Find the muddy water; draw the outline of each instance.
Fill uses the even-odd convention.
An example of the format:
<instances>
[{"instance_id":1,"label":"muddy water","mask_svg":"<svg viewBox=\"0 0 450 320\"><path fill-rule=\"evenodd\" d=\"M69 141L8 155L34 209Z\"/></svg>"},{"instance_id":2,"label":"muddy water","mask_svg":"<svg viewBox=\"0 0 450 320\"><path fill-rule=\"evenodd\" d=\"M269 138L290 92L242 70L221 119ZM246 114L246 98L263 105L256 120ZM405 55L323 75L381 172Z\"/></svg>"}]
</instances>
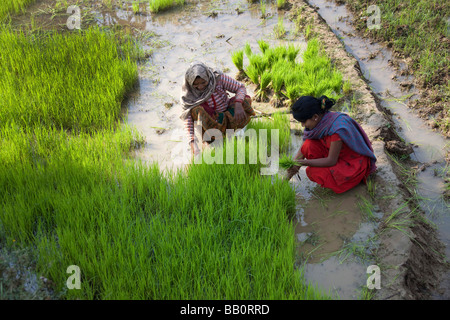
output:
<instances>
[{"instance_id":1,"label":"muddy water","mask_svg":"<svg viewBox=\"0 0 450 320\"><path fill-rule=\"evenodd\" d=\"M324 189L308 179L304 168L301 168L298 176L294 176L291 181L296 190L297 198L296 236L299 243L298 250L298 260L303 263L305 278L310 282L329 291L334 295L342 299L360 299L361 291L367 284L367 267L374 264L370 256L378 244L373 238L378 225L376 218L380 219L384 214L376 207L370 208L375 219L368 219L362 208L365 201L370 201L367 186L362 184L342 194L336 194L330 190ZM302 142L298 136L292 135L291 153L296 153Z\"/></svg>"},{"instance_id":2,"label":"muddy water","mask_svg":"<svg viewBox=\"0 0 450 320\"><path fill-rule=\"evenodd\" d=\"M448 204L442 197L444 189L443 173L446 168L445 157L449 142L439 134L429 130L425 123L406 107L409 101L417 97L415 87L406 90L399 84L412 82L413 76L400 76L401 71L407 66L401 62L399 71L395 71L390 63L393 58L392 52L369 40L355 36L356 32L350 24L353 18L352 14L348 12L345 6L340 6L324 0L308 0L310 4L319 7L318 12L332 29L335 34L341 38L346 48L358 61L365 78L369 80L372 91L381 98L382 105L393 112L397 131L404 140L415 145L414 152L410 157L418 162L418 168L426 164L426 169L417 174L418 182L416 189L417 193L421 198L420 205L430 220L436 224L441 239L446 246L446 252L447 260L450 256L450 212ZM450 273L445 275L440 287L432 296L436 299L448 299L450 295Z\"/></svg>"}]
</instances>

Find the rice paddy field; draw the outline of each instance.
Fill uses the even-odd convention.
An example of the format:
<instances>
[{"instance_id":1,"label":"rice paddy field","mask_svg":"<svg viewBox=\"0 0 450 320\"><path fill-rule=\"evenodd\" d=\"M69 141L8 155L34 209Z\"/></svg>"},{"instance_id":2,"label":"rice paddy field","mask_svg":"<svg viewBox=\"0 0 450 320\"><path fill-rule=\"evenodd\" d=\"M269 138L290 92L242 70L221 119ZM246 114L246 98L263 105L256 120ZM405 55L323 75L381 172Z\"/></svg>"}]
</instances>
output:
<instances>
[{"instance_id":1,"label":"rice paddy field","mask_svg":"<svg viewBox=\"0 0 450 320\"><path fill-rule=\"evenodd\" d=\"M345 76L343 67L332 58L312 22L300 15L306 5L287 1L212 1L158 0L134 1L8 0L0 4L0 208L0 299L123 300L289 300L373 299L374 294L366 289L366 265L374 262L378 236L357 242L350 237L363 225L408 233L413 221L402 217L407 203L398 209L379 206L383 185L372 180L340 199L305 182L283 181L284 170L296 164L292 158L301 129L289 114L289 106L302 95L327 96L338 101L344 111L346 107L358 118L356 88ZM216 64L226 73L245 83L258 111L244 132L204 150L200 157L175 166L174 151L187 149L176 133L184 128L179 116L178 93L185 67L194 60L204 60ZM347 268L347 273L357 274L348 292L308 280L307 262L321 264L315 260L319 254L336 260L335 278L339 278L338 268ZM68 29L69 5L81 6L81 29ZM73 289L69 270L74 265L80 270L80 288ZM324 228L320 219L303 230L307 213L329 219ZM343 265L343 260L357 255L365 257L363 264ZM262 174L274 163L279 170L274 174ZM322 232L335 235L338 240L329 240ZM383 224L383 213L389 218Z\"/></svg>"},{"instance_id":2,"label":"rice paddy field","mask_svg":"<svg viewBox=\"0 0 450 320\"><path fill-rule=\"evenodd\" d=\"M137 58L140 48L130 39L120 39L113 33L97 28L91 28L74 33L48 33L16 31L5 25L0 30L2 49L0 55L2 79L0 86L1 150L1 237L2 249L29 247L36 257L36 271L55 283L54 291L63 299L322 299L330 296L303 282L301 271L295 269L295 236L290 219L294 213L295 195L290 185L278 178L259 176L261 164L233 165L191 165L186 171L166 176L161 173L157 164L148 166L131 156L131 151L141 145L143 137L121 120L121 102L137 81ZM82 290L67 290L67 266L76 265L82 270ZM288 124L287 116L277 116L276 121L257 122L254 129L280 129ZM288 131L280 139L289 139Z\"/></svg>"}]
</instances>

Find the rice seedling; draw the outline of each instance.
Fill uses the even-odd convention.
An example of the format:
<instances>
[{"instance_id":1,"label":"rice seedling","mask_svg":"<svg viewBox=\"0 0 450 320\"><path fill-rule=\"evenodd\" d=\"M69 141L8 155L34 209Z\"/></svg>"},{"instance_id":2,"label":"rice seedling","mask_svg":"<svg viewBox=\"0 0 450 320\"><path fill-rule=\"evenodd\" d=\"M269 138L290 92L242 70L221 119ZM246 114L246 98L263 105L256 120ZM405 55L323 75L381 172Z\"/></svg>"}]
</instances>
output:
<instances>
[{"instance_id":1,"label":"rice seedling","mask_svg":"<svg viewBox=\"0 0 450 320\"><path fill-rule=\"evenodd\" d=\"M245 46L244 47L244 52L248 59L249 58L252 56L252 53L253 55L252 50L250 44L251 43L246 42Z\"/></svg>"},{"instance_id":2,"label":"rice seedling","mask_svg":"<svg viewBox=\"0 0 450 320\"><path fill-rule=\"evenodd\" d=\"M262 39L260 40L258 40L258 44L260 49L263 54L265 54L267 49L269 48L269 44L265 41Z\"/></svg>"},{"instance_id":3,"label":"rice seedling","mask_svg":"<svg viewBox=\"0 0 450 320\"><path fill-rule=\"evenodd\" d=\"M376 295L376 291L368 288L367 285L362 287L359 295L358 300L372 300L374 299Z\"/></svg>"},{"instance_id":4,"label":"rice seedling","mask_svg":"<svg viewBox=\"0 0 450 320\"><path fill-rule=\"evenodd\" d=\"M267 93L267 89L271 81L271 74L268 70L264 70L264 71L261 75L260 80L260 84L255 96L255 100L259 102L267 102L268 100Z\"/></svg>"},{"instance_id":5,"label":"rice seedling","mask_svg":"<svg viewBox=\"0 0 450 320\"><path fill-rule=\"evenodd\" d=\"M315 247L319 245L320 243L320 236L317 231L313 231L305 241L305 243L307 243Z\"/></svg>"},{"instance_id":6,"label":"rice seedling","mask_svg":"<svg viewBox=\"0 0 450 320\"><path fill-rule=\"evenodd\" d=\"M350 242L345 244L344 244L343 248L335 252L330 256L337 256L340 260L341 264L345 262L348 258L358 259L362 261L368 261L369 257L368 249L367 244L366 242Z\"/></svg>"},{"instance_id":7,"label":"rice seedling","mask_svg":"<svg viewBox=\"0 0 450 320\"><path fill-rule=\"evenodd\" d=\"M280 9L284 8L285 4L286 4L286 0L277 0L277 8Z\"/></svg>"},{"instance_id":8,"label":"rice seedling","mask_svg":"<svg viewBox=\"0 0 450 320\"><path fill-rule=\"evenodd\" d=\"M1 5L0 8L0 22L2 22L6 20L9 15L9 14L13 13L14 14L24 13L27 6L36 1L37 0L3 0Z\"/></svg>"},{"instance_id":9,"label":"rice seedling","mask_svg":"<svg viewBox=\"0 0 450 320\"><path fill-rule=\"evenodd\" d=\"M373 177L369 177L366 181L367 188L369 195L373 201L374 199L375 201L376 195L377 185L375 180Z\"/></svg>"},{"instance_id":10,"label":"rice seedling","mask_svg":"<svg viewBox=\"0 0 450 320\"><path fill-rule=\"evenodd\" d=\"M235 65L239 72L244 70L243 65L243 54L244 54L243 50L237 50L232 53L232 61L234 65Z\"/></svg>"},{"instance_id":11,"label":"rice seedling","mask_svg":"<svg viewBox=\"0 0 450 320\"><path fill-rule=\"evenodd\" d=\"M353 91L351 82L348 80L344 82L342 87L343 93L344 95L348 95L349 94Z\"/></svg>"},{"instance_id":12,"label":"rice seedling","mask_svg":"<svg viewBox=\"0 0 450 320\"><path fill-rule=\"evenodd\" d=\"M381 224L380 229L387 229L392 228L400 231L412 239L415 236L408 229L414 225L413 217L417 208L415 208L410 211L408 209L409 202L405 202L393 211Z\"/></svg>"},{"instance_id":13,"label":"rice seedling","mask_svg":"<svg viewBox=\"0 0 450 320\"><path fill-rule=\"evenodd\" d=\"M274 27L274 35L276 39L280 39L284 38L286 34L286 30L284 26L283 19L284 18L280 18L279 17L278 22Z\"/></svg>"},{"instance_id":14,"label":"rice seedling","mask_svg":"<svg viewBox=\"0 0 450 320\"><path fill-rule=\"evenodd\" d=\"M264 0L260 0L260 4L261 16L262 19L265 19L267 15L266 14L266 1Z\"/></svg>"},{"instance_id":15,"label":"rice seedling","mask_svg":"<svg viewBox=\"0 0 450 320\"><path fill-rule=\"evenodd\" d=\"M363 197L359 197L359 200L357 204L361 212L365 218L369 221L376 221L377 219L373 212L373 204L367 199Z\"/></svg>"},{"instance_id":16,"label":"rice seedling","mask_svg":"<svg viewBox=\"0 0 450 320\"><path fill-rule=\"evenodd\" d=\"M305 31L304 35L306 40L308 40L312 38L313 34L313 28L311 24L308 24L305 29Z\"/></svg>"},{"instance_id":17,"label":"rice seedling","mask_svg":"<svg viewBox=\"0 0 450 320\"><path fill-rule=\"evenodd\" d=\"M134 14L138 14L140 11L140 5L139 1L134 1L132 4L132 10Z\"/></svg>"},{"instance_id":18,"label":"rice seedling","mask_svg":"<svg viewBox=\"0 0 450 320\"><path fill-rule=\"evenodd\" d=\"M185 0L149 0L149 8L152 13L157 13L162 11L167 10L176 6L180 6L185 4Z\"/></svg>"}]
</instances>

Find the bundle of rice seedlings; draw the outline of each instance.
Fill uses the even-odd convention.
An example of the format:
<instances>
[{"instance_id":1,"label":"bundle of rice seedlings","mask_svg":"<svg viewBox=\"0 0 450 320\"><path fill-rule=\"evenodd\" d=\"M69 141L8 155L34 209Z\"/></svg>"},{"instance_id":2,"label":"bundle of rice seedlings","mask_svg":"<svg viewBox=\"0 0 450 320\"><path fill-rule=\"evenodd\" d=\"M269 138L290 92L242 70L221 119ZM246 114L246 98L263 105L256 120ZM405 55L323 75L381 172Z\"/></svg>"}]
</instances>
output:
<instances>
[{"instance_id":1,"label":"bundle of rice seedlings","mask_svg":"<svg viewBox=\"0 0 450 320\"><path fill-rule=\"evenodd\" d=\"M271 105L275 107L282 107L283 105L283 96L284 96L281 91L284 84L284 69L280 68L274 68L272 72L272 88L274 92L274 94L271 101Z\"/></svg>"},{"instance_id":2,"label":"bundle of rice seedlings","mask_svg":"<svg viewBox=\"0 0 450 320\"><path fill-rule=\"evenodd\" d=\"M336 70L334 70L332 74L332 76L330 80L330 84L333 89L336 93L337 94L339 94L341 91L343 84L342 74Z\"/></svg>"},{"instance_id":3,"label":"bundle of rice seedlings","mask_svg":"<svg viewBox=\"0 0 450 320\"><path fill-rule=\"evenodd\" d=\"M292 156L289 156L285 154L279 159L279 167L286 170L294 166L302 166L297 162L295 161Z\"/></svg>"},{"instance_id":4,"label":"bundle of rice seedlings","mask_svg":"<svg viewBox=\"0 0 450 320\"><path fill-rule=\"evenodd\" d=\"M232 53L232 61L236 67L239 71L243 71L243 54L244 54L243 50L237 50Z\"/></svg>"},{"instance_id":5,"label":"bundle of rice seedlings","mask_svg":"<svg viewBox=\"0 0 450 320\"><path fill-rule=\"evenodd\" d=\"M291 44L289 44L286 52L286 56L289 61L294 62L300 50L301 49Z\"/></svg>"},{"instance_id":6,"label":"bundle of rice seedlings","mask_svg":"<svg viewBox=\"0 0 450 320\"><path fill-rule=\"evenodd\" d=\"M300 97L301 93L300 84L291 84L293 85L288 85L286 88L286 92L285 94L289 99L292 104L296 102L296 100ZM302 92L303 95L309 95L307 94Z\"/></svg>"},{"instance_id":7,"label":"bundle of rice seedlings","mask_svg":"<svg viewBox=\"0 0 450 320\"><path fill-rule=\"evenodd\" d=\"M273 90L276 95L280 95L281 94L281 90L284 83L283 72L283 70L276 70L272 72L272 86Z\"/></svg>"},{"instance_id":8,"label":"bundle of rice seedlings","mask_svg":"<svg viewBox=\"0 0 450 320\"><path fill-rule=\"evenodd\" d=\"M246 69L245 72L245 73L252 82L258 86L259 86L259 74L257 69L253 64L249 64Z\"/></svg>"},{"instance_id":9,"label":"bundle of rice seedlings","mask_svg":"<svg viewBox=\"0 0 450 320\"><path fill-rule=\"evenodd\" d=\"M244 53L243 50L238 50L232 53L232 61L238 70L238 72L237 77L236 75L237 80L243 80L241 79L245 78L245 73L243 67L243 57Z\"/></svg>"},{"instance_id":10,"label":"bundle of rice seedlings","mask_svg":"<svg viewBox=\"0 0 450 320\"><path fill-rule=\"evenodd\" d=\"M149 7L151 12L153 13L157 13L168 9L176 6L180 6L185 4L185 0L149 0Z\"/></svg>"},{"instance_id":11,"label":"bundle of rice seedlings","mask_svg":"<svg viewBox=\"0 0 450 320\"><path fill-rule=\"evenodd\" d=\"M267 89L270 83L272 78L271 73L267 70L265 70L262 74L260 79L261 79L259 88L256 94L256 101L261 102L266 102L268 101L267 94Z\"/></svg>"},{"instance_id":12,"label":"bundle of rice seedlings","mask_svg":"<svg viewBox=\"0 0 450 320\"><path fill-rule=\"evenodd\" d=\"M260 55L253 54L250 58L249 56L249 64L254 66L258 72L259 76L261 76L267 68L269 65L267 57Z\"/></svg>"}]
</instances>

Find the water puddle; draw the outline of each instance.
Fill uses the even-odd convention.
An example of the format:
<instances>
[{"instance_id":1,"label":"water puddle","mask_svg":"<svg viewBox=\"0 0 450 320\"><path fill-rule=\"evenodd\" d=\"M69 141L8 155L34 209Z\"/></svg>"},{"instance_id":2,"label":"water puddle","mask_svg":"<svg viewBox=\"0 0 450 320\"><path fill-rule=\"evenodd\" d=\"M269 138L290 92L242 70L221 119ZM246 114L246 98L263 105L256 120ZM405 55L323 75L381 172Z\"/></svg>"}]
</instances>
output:
<instances>
[{"instance_id":1,"label":"water puddle","mask_svg":"<svg viewBox=\"0 0 450 320\"><path fill-rule=\"evenodd\" d=\"M296 190L298 204L297 208L295 232L299 243L298 252L298 260L304 264L304 271L305 277L308 281L328 290L342 299L356 299L360 298L367 281L367 267L374 264L370 256L378 244L374 239L375 231L378 227L377 219L381 219L383 213L371 204L367 186L362 184L342 194L336 194L332 191L322 188L307 178L305 170L301 168L298 176L294 176L291 181ZM292 135L291 153L295 154L302 142L300 137ZM366 210L370 210L370 215L363 215Z\"/></svg>"},{"instance_id":2,"label":"water puddle","mask_svg":"<svg viewBox=\"0 0 450 320\"><path fill-rule=\"evenodd\" d=\"M420 205L430 220L437 225L440 238L446 246L446 256L450 258L450 223L449 206L442 196L444 189L443 172L447 169L445 159L446 151L449 142L439 134L430 130L423 120L416 116L407 106L408 102L417 98L417 93L414 86L404 85L412 83L413 77L406 75L400 75L407 65L400 63L399 70L394 70L391 63L393 56L391 51L370 40L355 36L356 32L350 24L354 16L345 7L323 0L309 0L309 4L319 7L318 11L337 36L343 40L346 50L358 60L364 77L369 80L373 92L381 98L381 102L384 107L392 111L397 130L402 138L407 142L415 145L414 152L410 157L418 162L418 166L425 170L419 170L417 176L418 182L416 190L420 198ZM441 286L437 292L432 295L434 299L450 298L450 273L446 273Z\"/></svg>"}]
</instances>

